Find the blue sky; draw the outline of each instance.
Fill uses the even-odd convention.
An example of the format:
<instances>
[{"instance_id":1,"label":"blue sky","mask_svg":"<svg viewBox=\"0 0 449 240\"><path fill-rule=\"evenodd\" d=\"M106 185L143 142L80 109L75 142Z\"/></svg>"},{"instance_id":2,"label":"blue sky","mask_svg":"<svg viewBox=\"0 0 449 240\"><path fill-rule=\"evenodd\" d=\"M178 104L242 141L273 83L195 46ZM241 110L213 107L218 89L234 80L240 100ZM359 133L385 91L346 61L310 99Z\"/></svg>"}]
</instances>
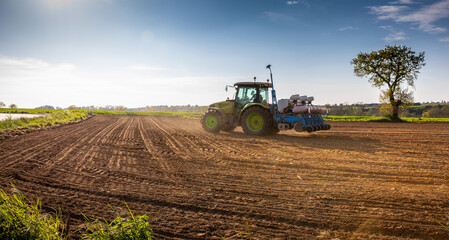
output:
<instances>
[{"instance_id":1,"label":"blue sky","mask_svg":"<svg viewBox=\"0 0 449 240\"><path fill-rule=\"evenodd\" d=\"M179 105L190 104L207 105L233 95L224 91L225 85L240 81L251 81L254 75L263 82L269 75L264 66L272 64L278 99L297 93L314 96L316 104L337 103L378 102L379 90L370 86L367 79L355 77L350 62L358 53L381 49L387 44L407 45L417 52L426 52L426 64L416 82L415 100L420 102L449 100L449 0L426 1L420 0L375 1L321 0L257 0L252 1L216 0L1 0L0 8L0 100L8 104L14 103L22 107L35 107L48 104L63 107L71 105L86 106L123 105L130 107L153 105Z\"/></svg>"}]
</instances>

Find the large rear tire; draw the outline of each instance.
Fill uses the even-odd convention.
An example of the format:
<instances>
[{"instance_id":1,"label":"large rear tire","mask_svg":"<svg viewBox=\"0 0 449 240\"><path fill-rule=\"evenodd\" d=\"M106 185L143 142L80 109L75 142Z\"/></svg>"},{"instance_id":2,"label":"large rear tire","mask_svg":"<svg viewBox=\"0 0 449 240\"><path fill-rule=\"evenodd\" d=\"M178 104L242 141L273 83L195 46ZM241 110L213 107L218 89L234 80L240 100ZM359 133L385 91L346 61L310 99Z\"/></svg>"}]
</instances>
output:
<instances>
[{"instance_id":1,"label":"large rear tire","mask_svg":"<svg viewBox=\"0 0 449 240\"><path fill-rule=\"evenodd\" d=\"M274 122L269 110L259 106L254 106L247 109L243 114L241 120L241 124L243 129L246 134L255 135L264 135L273 133L274 126Z\"/></svg>"},{"instance_id":2,"label":"large rear tire","mask_svg":"<svg viewBox=\"0 0 449 240\"><path fill-rule=\"evenodd\" d=\"M202 126L204 130L211 133L215 133L219 132L222 128L223 126L223 122L219 113L212 111L208 112L207 112L202 116L201 121Z\"/></svg>"}]
</instances>

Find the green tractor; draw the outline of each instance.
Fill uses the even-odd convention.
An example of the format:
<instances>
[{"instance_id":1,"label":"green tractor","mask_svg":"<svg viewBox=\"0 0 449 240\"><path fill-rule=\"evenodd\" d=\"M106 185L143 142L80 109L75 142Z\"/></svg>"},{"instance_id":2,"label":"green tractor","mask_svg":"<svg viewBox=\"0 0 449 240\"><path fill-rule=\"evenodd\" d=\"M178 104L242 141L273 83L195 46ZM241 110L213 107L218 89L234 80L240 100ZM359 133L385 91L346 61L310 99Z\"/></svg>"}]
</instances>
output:
<instances>
[{"instance_id":1,"label":"green tractor","mask_svg":"<svg viewBox=\"0 0 449 240\"><path fill-rule=\"evenodd\" d=\"M234 130L237 126L241 125L246 134L261 135L277 132L277 128L275 127L268 102L269 90L272 86L272 84L268 82L257 82L238 82L233 85L236 90L235 99L214 103L210 105L207 112L203 116L201 120L202 126L205 131L215 133L219 131L224 131L229 132Z\"/></svg>"},{"instance_id":2,"label":"green tractor","mask_svg":"<svg viewBox=\"0 0 449 240\"><path fill-rule=\"evenodd\" d=\"M206 112L201 119L201 123L204 130L208 132L215 133L221 131L231 132L238 126L242 126L244 133L252 135L264 135L278 132L282 130L294 129L299 132L304 131L311 132L323 130L329 130L331 126L324 122L322 115L328 112L325 107L312 105L313 97L303 96L296 94L287 99L276 100L276 92L273 86L273 77L271 71L271 65L266 66L270 71L271 82L256 82L256 77L253 82L236 82L233 87L236 89L235 99L218 102L211 104ZM269 105L269 95L271 87L271 102Z\"/></svg>"}]
</instances>

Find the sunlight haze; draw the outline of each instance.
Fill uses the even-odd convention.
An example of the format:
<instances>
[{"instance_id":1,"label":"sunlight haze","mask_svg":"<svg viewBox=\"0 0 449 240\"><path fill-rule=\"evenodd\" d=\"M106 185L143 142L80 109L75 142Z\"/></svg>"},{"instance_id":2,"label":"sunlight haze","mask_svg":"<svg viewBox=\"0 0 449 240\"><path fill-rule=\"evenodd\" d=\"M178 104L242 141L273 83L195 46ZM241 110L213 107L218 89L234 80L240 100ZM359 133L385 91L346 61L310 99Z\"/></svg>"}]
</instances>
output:
<instances>
[{"instance_id":1,"label":"sunlight haze","mask_svg":"<svg viewBox=\"0 0 449 240\"><path fill-rule=\"evenodd\" d=\"M371 86L366 79L354 76L350 61L359 53L382 49L387 45L406 45L416 52L425 52L425 65L415 83L415 102L449 101L449 0L425 1L406 0L390 1L334 1L328 0L302 1L266 0L261 1L171 0L1 0L0 8L0 100L8 105L15 102L20 108L32 108L44 105L66 107L70 105L85 106L123 105L129 107L139 107L155 105L205 105L232 97L232 93L225 91L225 86L240 81L251 81L255 75L259 81L266 81L270 74L264 67L271 63L278 97L288 97L293 94L314 95L317 104L354 103L358 102L371 103L379 102L379 90Z\"/></svg>"}]
</instances>

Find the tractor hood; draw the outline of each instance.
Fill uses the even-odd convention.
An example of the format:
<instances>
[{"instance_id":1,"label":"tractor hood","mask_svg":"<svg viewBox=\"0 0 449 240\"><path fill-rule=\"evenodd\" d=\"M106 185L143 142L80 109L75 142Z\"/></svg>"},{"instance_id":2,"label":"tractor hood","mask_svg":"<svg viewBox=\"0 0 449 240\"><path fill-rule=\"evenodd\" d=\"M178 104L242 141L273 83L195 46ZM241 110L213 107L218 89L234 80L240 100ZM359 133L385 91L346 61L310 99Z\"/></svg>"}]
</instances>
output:
<instances>
[{"instance_id":1,"label":"tractor hood","mask_svg":"<svg viewBox=\"0 0 449 240\"><path fill-rule=\"evenodd\" d=\"M209 108L216 108L221 110L226 114L232 114L234 110L234 100L228 100L224 101L213 103L210 106L209 104Z\"/></svg>"}]
</instances>

